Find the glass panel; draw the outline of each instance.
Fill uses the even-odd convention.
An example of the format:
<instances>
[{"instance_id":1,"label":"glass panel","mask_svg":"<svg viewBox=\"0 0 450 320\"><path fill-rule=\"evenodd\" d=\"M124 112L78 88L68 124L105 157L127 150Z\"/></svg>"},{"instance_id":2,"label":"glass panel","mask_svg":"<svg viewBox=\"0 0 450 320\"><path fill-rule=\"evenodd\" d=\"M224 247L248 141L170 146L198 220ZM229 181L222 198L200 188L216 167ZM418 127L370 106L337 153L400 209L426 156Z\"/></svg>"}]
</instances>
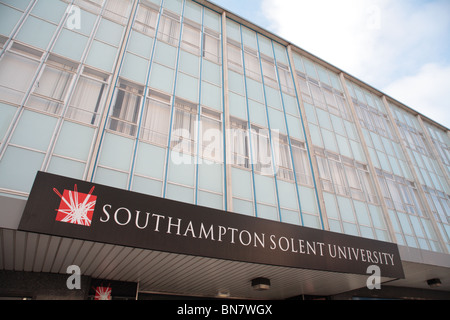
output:
<instances>
[{"instance_id":1,"label":"glass panel","mask_svg":"<svg viewBox=\"0 0 450 320\"><path fill-rule=\"evenodd\" d=\"M100 118L98 116L103 109L107 85L107 84L87 77L81 76L78 81L65 116L72 119L96 126ZM107 80L106 76L103 80Z\"/></svg>"},{"instance_id":2,"label":"glass panel","mask_svg":"<svg viewBox=\"0 0 450 320\"><path fill-rule=\"evenodd\" d=\"M115 102L113 107L109 125L109 129L127 134L132 136L136 135L138 116L141 105L142 88L137 87L121 83L117 90Z\"/></svg>"},{"instance_id":3,"label":"glass panel","mask_svg":"<svg viewBox=\"0 0 450 320\"><path fill-rule=\"evenodd\" d=\"M57 120L58 119L52 117L26 110L25 109L15 129L12 137L10 143L19 145L35 149L42 151L46 151L53 135Z\"/></svg>"},{"instance_id":4,"label":"glass panel","mask_svg":"<svg viewBox=\"0 0 450 320\"><path fill-rule=\"evenodd\" d=\"M232 178L232 183L233 189L232 187L233 196L252 200L252 183L251 172L234 168L232 168L231 176Z\"/></svg>"},{"instance_id":5,"label":"glass panel","mask_svg":"<svg viewBox=\"0 0 450 320\"><path fill-rule=\"evenodd\" d=\"M222 195L219 195L201 191L198 191L197 199L198 205L217 209L222 210L223 208L223 199Z\"/></svg>"},{"instance_id":6,"label":"glass panel","mask_svg":"<svg viewBox=\"0 0 450 320\"><path fill-rule=\"evenodd\" d=\"M117 48L101 42L94 40L91 46L90 51L86 60L86 64L87 64L105 71L110 72L112 71L116 58Z\"/></svg>"},{"instance_id":7,"label":"glass panel","mask_svg":"<svg viewBox=\"0 0 450 320\"><path fill-rule=\"evenodd\" d=\"M176 185L173 185L169 183L167 186L166 198L178 201L189 203L193 203L194 201L194 190L192 189Z\"/></svg>"},{"instance_id":8,"label":"glass panel","mask_svg":"<svg viewBox=\"0 0 450 320\"><path fill-rule=\"evenodd\" d=\"M24 94L29 88L38 66L38 62L9 52L7 52L0 62L0 92L3 100L9 101L17 104L21 103Z\"/></svg>"},{"instance_id":9,"label":"glass panel","mask_svg":"<svg viewBox=\"0 0 450 320\"><path fill-rule=\"evenodd\" d=\"M54 25L39 19L32 16L29 16L16 37L16 39L41 49L46 49L57 27Z\"/></svg>"},{"instance_id":10,"label":"glass panel","mask_svg":"<svg viewBox=\"0 0 450 320\"><path fill-rule=\"evenodd\" d=\"M125 189L127 188L128 176L128 174L99 167L96 169L96 173L94 181L97 183L107 185L113 187Z\"/></svg>"},{"instance_id":11,"label":"glass panel","mask_svg":"<svg viewBox=\"0 0 450 320\"><path fill-rule=\"evenodd\" d=\"M83 179L84 169L85 171L85 163L64 159L59 157L53 156L50 162L49 166L47 170L48 172L73 178L78 179Z\"/></svg>"},{"instance_id":12,"label":"glass panel","mask_svg":"<svg viewBox=\"0 0 450 320\"><path fill-rule=\"evenodd\" d=\"M100 157L99 158L99 165L101 165L126 171L129 170L133 147L134 144L132 140L124 137L109 133L106 133L102 144ZM120 150L120 152L116 151Z\"/></svg>"},{"instance_id":13,"label":"glass panel","mask_svg":"<svg viewBox=\"0 0 450 320\"><path fill-rule=\"evenodd\" d=\"M26 192L30 191L37 172L41 167L45 154L35 152L10 146L7 149L0 163L0 175L3 179L0 179L0 187L8 189Z\"/></svg>"},{"instance_id":14,"label":"glass panel","mask_svg":"<svg viewBox=\"0 0 450 320\"><path fill-rule=\"evenodd\" d=\"M88 38L75 32L65 29L63 29L60 35L53 48L52 52L59 54L77 61L80 61L88 40Z\"/></svg>"},{"instance_id":15,"label":"glass panel","mask_svg":"<svg viewBox=\"0 0 450 320\"><path fill-rule=\"evenodd\" d=\"M160 197L161 195L162 186L162 182L160 181L149 179L143 178L138 176L134 176L132 190L136 192L147 194Z\"/></svg>"},{"instance_id":16,"label":"glass panel","mask_svg":"<svg viewBox=\"0 0 450 320\"><path fill-rule=\"evenodd\" d=\"M55 146L54 153L60 155L76 159L83 160L88 160L89 152L94 134L94 129L92 128L73 123L71 122L65 121L62 127Z\"/></svg>"},{"instance_id":17,"label":"glass panel","mask_svg":"<svg viewBox=\"0 0 450 320\"><path fill-rule=\"evenodd\" d=\"M138 143L138 149L136 158L135 169L135 173L138 174L159 179L163 179L166 156L166 149L148 144L144 143Z\"/></svg>"}]
</instances>

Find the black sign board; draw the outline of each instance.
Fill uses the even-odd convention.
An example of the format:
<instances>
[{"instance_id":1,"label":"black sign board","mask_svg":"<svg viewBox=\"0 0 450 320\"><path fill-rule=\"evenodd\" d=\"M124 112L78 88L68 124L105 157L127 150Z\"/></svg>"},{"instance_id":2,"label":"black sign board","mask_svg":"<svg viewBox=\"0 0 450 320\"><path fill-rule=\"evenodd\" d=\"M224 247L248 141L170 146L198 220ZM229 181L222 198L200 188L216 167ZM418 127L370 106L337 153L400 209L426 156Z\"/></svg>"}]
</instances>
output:
<instances>
[{"instance_id":1,"label":"black sign board","mask_svg":"<svg viewBox=\"0 0 450 320\"><path fill-rule=\"evenodd\" d=\"M404 274L397 245L390 243L276 222L179 202L46 173L38 172L19 226L20 230L152 250L262 264L366 275L368 267L372 265L378 266L382 277L403 278Z\"/></svg>"}]
</instances>

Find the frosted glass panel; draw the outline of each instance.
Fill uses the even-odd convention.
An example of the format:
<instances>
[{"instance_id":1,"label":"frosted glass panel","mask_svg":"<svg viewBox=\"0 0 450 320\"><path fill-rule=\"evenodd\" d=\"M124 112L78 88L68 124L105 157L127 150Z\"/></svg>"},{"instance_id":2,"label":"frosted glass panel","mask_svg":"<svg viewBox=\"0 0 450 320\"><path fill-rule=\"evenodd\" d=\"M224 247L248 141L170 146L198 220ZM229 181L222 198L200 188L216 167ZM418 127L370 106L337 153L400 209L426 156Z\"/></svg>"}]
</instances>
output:
<instances>
[{"instance_id":1,"label":"frosted glass panel","mask_svg":"<svg viewBox=\"0 0 450 320\"><path fill-rule=\"evenodd\" d=\"M158 41L156 46L155 57L155 61L159 63L163 64L172 68L175 68L177 56L177 49L174 47L167 44L163 42Z\"/></svg>"},{"instance_id":2,"label":"frosted glass panel","mask_svg":"<svg viewBox=\"0 0 450 320\"><path fill-rule=\"evenodd\" d=\"M134 53L144 57L150 59L153 45L153 38L152 38L141 33L136 31L133 31L131 37L130 37L127 50Z\"/></svg>"},{"instance_id":3,"label":"frosted glass panel","mask_svg":"<svg viewBox=\"0 0 450 320\"><path fill-rule=\"evenodd\" d=\"M281 209L281 222L297 225L301 225L300 217L299 216L298 212L294 211L287 210L285 209Z\"/></svg>"},{"instance_id":4,"label":"frosted glass panel","mask_svg":"<svg viewBox=\"0 0 450 320\"><path fill-rule=\"evenodd\" d=\"M83 176L85 168L85 163L70 160L57 157L52 157L49 166L47 170L48 172L69 177L77 179L83 179Z\"/></svg>"},{"instance_id":5,"label":"frosted glass panel","mask_svg":"<svg viewBox=\"0 0 450 320\"><path fill-rule=\"evenodd\" d=\"M280 132L281 133L286 134L285 119L283 113L277 110L270 108L268 108L270 126L271 130L279 130Z\"/></svg>"},{"instance_id":6,"label":"frosted glass panel","mask_svg":"<svg viewBox=\"0 0 450 320\"><path fill-rule=\"evenodd\" d=\"M55 53L62 55L77 61L80 61L88 40L88 38L84 36L69 30L63 29L52 51Z\"/></svg>"},{"instance_id":7,"label":"frosted glass panel","mask_svg":"<svg viewBox=\"0 0 450 320\"><path fill-rule=\"evenodd\" d=\"M264 102L263 92L262 89L262 85L261 83L251 79L247 78L246 83L247 81L247 94L248 98L250 98L260 102Z\"/></svg>"},{"instance_id":8,"label":"frosted glass panel","mask_svg":"<svg viewBox=\"0 0 450 320\"><path fill-rule=\"evenodd\" d=\"M44 154L10 146L6 151L0 163L0 182L0 187L8 189L26 192L30 192L37 171L40 170L45 155Z\"/></svg>"},{"instance_id":9,"label":"frosted glass panel","mask_svg":"<svg viewBox=\"0 0 450 320\"><path fill-rule=\"evenodd\" d=\"M166 198L178 201L189 203L193 203L194 201L194 190L192 189L170 184L168 184L167 187Z\"/></svg>"},{"instance_id":10,"label":"frosted glass panel","mask_svg":"<svg viewBox=\"0 0 450 320\"><path fill-rule=\"evenodd\" d=\"M101 153L99 163L101 165L127 171L129 170L133 147L133 140L120 136L109 133L106 133L104 140L102 144Z\"/></svg>"},{"instance_id":11,"label":"frosted glass panel","mask_svg":"<svg viewBox=\"0 0 450 320\"><path fill-rule=\"evenodd\" d=\"M197 204L201 206L204 206L221 210L223 209L223 197L220 195L205 192L201 191L198 191L197 200Z\"/></svg>"},{"instance_id":12,"label":"frosted glass panel","mask_svg":"<svg viewBox=\"0 0 450 320\"><path fill-rule=\"evenodd\" d=\"M33 9L31 13L54 23L58 24L62 17L67 7L67 4L61 1L57 0L48 0L42 1L42 0L37 2Z\"/></svg>"},{"instance_id":13,"label":"frosted glass panel","mask_svg":"<svg viewBox=\"0 0 450 320\"><path fill-rule=\"evenodd\" d=\"M358 201L354 200L355 211L356 213L358 223L364 225L370 226L371 225L367 208L365 203Z\"/></svg>"},{"instance_id":14,"label":"frosted glass panel","mask_svg":"<svg viewBox=\"0 0 450 320\"><path fill-rule=\"evenodd\" d=\"M221 67L218 65L207 60L203 60L202 75L202 79L220 86L222 81ZM231 82L230 80L230 84L231 86Z\"/></svg>"},{"instance_id":15,"label":"frosted glass panel","mask_svg":"<svg viewBox=\"0 0 450 320\"><path fill-rule=\"evenodd\" d=\"M252 100L247 101L249 105L250 119L252 123L254 123L258 124L264 127L267 127L267 120L266 109L264 105Z\"/></svg>"},{"instance_id":16,"label":"frosted glass panel","mask_svg":"<svg viewBox=\"0 0 450 320\"><path fill-rule=\"evenodd\" d=\"M128 174L103 168L97 168L95 177L94 181L97 183L107 185L113 187L124 189L128 188L127 187L128 179Z\"/></svg>"},{"instance_id":17,"label":"frosted glass panel","mask_svg":"<svg viewBox=\"0 0 450 320\"><path fill-rule=\"evenodd\" d=\"M277 181L278 187L278 194L279 196L280 206L289 208L294 209L298 209L297 200L297 196L296 189L294 184L279 180Z\"/></svg>"},{"instance_id":18,"label":"frosted glass panel","mask_svg":"<svg viewBox=\"0 0 450 320\"><path fill-rule=\"evenodd\" d=\"M206 82L202 81L202 88L201 92L202 98L202 104L218 111L222 111L222 92L221 88Z\"/></svg>"},{"instance_id":19,"label":"frosted glass panel","mask_svg":"<svg viewBox=\"0 0 450 320\"><path fill-rule=\"evenodd\" d=\"M200 58L199 57L185 51L181 50L180 53L180 57L179 70L189 74L193 76L198 77L199 75Z\"/></svg>"},{"instance_id":20,"label":"frosted glass panel","mask_svg":"<svg viewBox=\"0 0 450 320\"><path fill-rule=\"evenodd\" d=\"M244 86L243 77L241 74L231 71L230 70L228 75L229 79L229 90L230 90L236 93L243 95L245 94Z\"/></svg>"},{"instance_id":21,"label":"frosted glass panel","mask_svg":"<svg viewBox=\"0 0 450 320\"><path fill-rule=\"evenodd\" d=\"M246 119L247 118L247 114L246 103L244 97L235 94L231 92L229 94L229 103L230 115L238 117L242 119Z\"/></svg>"},{"instance_id":22,"label":"frosted glass panel","mask_svg":"<svg viewBox=\"0 0 450 320\"><path fill-rule=\"evenodd\" d=\"M190 76L183 73L179 73L178 76L176 91L176 95L180 97L188 100L193 102L197 102L198 100L198 79Z\"/></svg>"},{"instance_id":23,"label":"frosted glass panel","mask_svg":"<svg viewBox=\"0 0 450 320\"><path fill-rule=\"evenodd\" d=\"M159 147L144 143L139 143L135 167L135 171L136 173L160 179L163 179L164 172L165 158L165 149Z\"/></svg>"},{"instance_id":24,"label":"frosted glass panel","mask_svg":"<svg viewBox=\"0 0 450 320\"><path fill-rule=\"evenodd\" d=\"M81 160L87 160L89 152L91 146L94 133L94 129L92 128L66 121L63 125L56 144L55 148L54 153L65 156Z\"/></svg>"},{"instance_id":25,"label":"frosted glass panel","mask_svg":"<svg viewBox=\"0 0 450 320\"><path fill-rule=\"evenodd\" d=\"M233 189L232 187L233 196L235 196L248 199L252 199L252 185L251 172L242 170L236 168L232 168L232 183Z\"/></svg>"},{"instance_id":26,"label":"frosted glass panel","mask_svg":"<svg viewBox=\"0 0 450 320\"><path fill-rule=\"evenodd\" d=\"M299 189L301 204L302 213L306 211L306 212L313 213L317 213L318 211L316 197L314 189L305 187L303 186L299 186Z\"/></svg>"},{"instance_id":27,"label":"frosted glass panel","mask_svg":"<svg viewBox=\"0 0 450 320\"><path fill-rule=\"evenodd\" d=\"M350 199L338 196L337 196L340 212L342 219L343 220L353 222L355 222L355 218L353 214L353 210L352 205Z\"/></svg>"},{"instance_id":28,"label":"frosted glass panel","mask_svg":"<svg viewBox=\"0 0 450 320\"><path fill-rule=\"evenodd\" d=\"M198 165L198 186L199 188L217 192L222 193L223 170L223 166L220 164L211 164L203 163Z\"/></svg>"},{"instance_id":29,"label":"frosted glass panel","mask_svg":"<svg viewBox=\"0 0 450 320\"><path fill-rule=\"evenodd\" d=\"M253 206L252 202L238 199L233 199L233 212L242 214L252 216L254 215L253 210Z\"/></svg>"},{"instance_id":30,"label":"frosted glass panel","mask_svg":"<svg viewBox=\"0 0 450 320\"><path fill-rule=\"evenodd\" d=\"M258 204L257 207L257 214L258 218L268 219L270 220L279 221L277 210L275 207L268 206L260 204Z\"/></svg>"},{"instance_id":31,"label":"frosted glass panel","mask_svg":"<svg viewBox=\"0 0 450 320\"><path fill-rule=\"evenodd\" d=\"M0 144L3 139L14 115L17 110L17 108L12 106L1 103L0 104Z\"/></svg>"},{"instance_id":32,"label":"frosted glass panel","mask_svg":"<svg viewBox=\"0 0 450 320\"><path fill-rule=\"evenodd\" d=\"M259 174L255 174L255 179L256 199L258 202L262 202L276 205L276 196L275 192L274 179L270 177L258 175ZM233 186L234 188L234 183Z\"/></svg>"},{"instance_id":33,"label":"frosted glass panel","mask_svg":"<svg viewBox=\"0 0 450 320\"><path fill-rule=\"evenodd\" d=\"M11 143L43 151L46 151L51 140L57 119L52 117L26 110L25 110L22 115L11 139Z\"/></svg>"},{"instance_id":34,"label":"frosted glass panel","mask_svg":"<svg viewBox=\"0 0 450 320\"><path fill-rule=\"evenodd\" d=\"M305 140L303 132L303 129L299 118L294 117L288 114L287 113L286 118L289 130L289 134L290 136L304 141Z\"/></svg>"},{"instance_id":35,"label":"frosted glass panel","mask_svg":"<svg viewBox=\"0 0 450 320\"><path fill-rule=\"evenodd\" d=\"M7 36L11 33L14 27L19 20L22 15L22 13L14 9L4 6L6 5L0 4L0 34Z\"/></svg>"},{"instance_id":36,"label":"frosted glass panel","mask_svg":"<svg viewBox=\"0 0 450 320\"><path fill-rule=\"evenodd\" d=\"M150 80L150 86L156 89L160 89L161 90L172 94L172 88L174 80L174 70L163 66L158 64L153 64L152 66L152 70Z\"/></svg>"},{"instance_id":37,"label":"frosted glass panel","mask_svg":"<svg viewBox=\"0 0 450 320\"><path fill-rule=\"evenodd\" d=\"M194 186L195 171L195 167L194 160L192 157L184 155L184 156L174 151L171 151L171 156L169 159L169 179L170 181L191 186ZM183 161L179 161L176 159L183 159Z\"/></svg>"},{"instance_id":38,"label":"frosted glass panel","mask_svg":"<svg viewBox=\"0 0 450 320\"><path fill-rule=\"evenodd\" d=\"M319 217L317 216L307 214L303 214L302 219L303 217L303 225L306 227L321 229L321 224L319 220Z\"/></svg>"},{"instance_id":39,"label":"frosted glass panel","mask_svg":"<svg viewBox=\"0 0 450 320\"><path fill-rule=\"evenodd\" d=\"M119 45L121 41L123 30L123 26L106 19L102 19L102 20L97 31L96 36L95 38L116 46L120 46Z\"/></svg>"},{"instance_id":40,"label":"frosted glass panel","mask_svg":"<svg viewBox=\"0 0 450 320\"><path fill-rule=\"evenodd\" d=\"M91 47L90 51L86 60L86 64L93 66L106 71L111 72L113 68L116 57L117 52L117 48L111 46L101 42L94 40Z\"/></svg>"},{"instance_id":41,"label":"frosted glass panel","mask_svg":"<svg viewBox=\"0 0 450 320\"><path fill-rule=\"evenodd\" d=\"M280 93L279 91L269 86L265 86L265 90L267 102L268 105L277 109L282 110L281 98Z\"/></svg>"},{"instance_id":42,"label":"frosted glass panel","mask_svg":"<svg viewBox=\"0 0 450 320\"><path fill-rule=\"evenodd\" d=\"M151 195L161 197L162 183L163 182L159 181L145 178L137 176L136 175L133 179L133 183L132 190L136 192Z\"/></svg>"},{"instance_id":43,"label":"frosted glass panel","mask_svg":"<svg viewBox=\"0 0 450 320\"><path fill-rule=\"evenodd\" d=\"M31 16L29 16L25 23L20 30L20 31L16 38L21 41L42 49L46 49L56 29L55 25L49 23Z\"/></svg>"},{"instance_id":44,"label":"frosted glass panel","mask_svg":"<svg viewBox=\"0 0 450 320\"><path fill-rule=\"evenodd\" d=\"M131 53L127 53L125 57L121 72L122 76L140 83L145 84L146 82L148 70L148 61Z\"/></svg>"},{"instance_id":45,"label":"frosted glass panel","mask_svg":"<svg viewBox=\"0 0 450 320\"><path fill-rule=\"evenodd\" d=\"M334 195L324 192L323 195L326 209L327 215L329 218L333 218L337 219L339 218L338 211Z\"/></svg>"}]
</instances>

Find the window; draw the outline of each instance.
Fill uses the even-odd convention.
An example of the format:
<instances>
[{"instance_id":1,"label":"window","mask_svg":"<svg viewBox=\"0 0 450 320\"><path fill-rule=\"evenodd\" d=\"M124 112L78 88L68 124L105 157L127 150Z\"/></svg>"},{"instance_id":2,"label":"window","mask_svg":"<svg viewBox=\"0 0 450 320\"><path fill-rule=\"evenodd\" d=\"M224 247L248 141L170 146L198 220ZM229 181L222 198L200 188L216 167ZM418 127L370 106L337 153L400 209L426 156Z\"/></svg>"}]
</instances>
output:
<instances>
[{"instance_id":1,"label":"window","mask_svg":"<svg viewBox=\"0 0 450 320\"><path fill-rule=\"evenodd\" d=\"M222 141L221 118L221 114L217 112L204 108L202 108L201 127L202 132L201 139L201 143L202 157L222 162Z\"/></svg>"},{"instance_id":2,"label":"window","mask_svg":"<svg viewBox=\"0 0 450 320\"><path fill-rule=\"evenodd\" d=\"M216 63L220 63L220 55L221 49L220 38L220 34L214 31L208 30L210 29L205 28L203 36L203 42L204 40L203 47L203 57Z\"/></svg>"},{"instance_id":3,"label":"window","mask_svg":"<svg viewBox=\"0 0 450 320\"><path fill-rule=\"evenodd\" d=\"M160 20L158 38L159 39L168 43L172 45L178 46L179 37L180 29L180 18L178 15L171 13L166 10L164 10Z\"/></svg>"},{"instance_id":4,"label":"window","mask_svg":"<svg viewBox=\"0 0 450 320\"><path fill-rule=\"evenodd\" d=\"M241 49L238 43L236 43L232 40L228 40L228 57L229 67L234 70L240 72L242 72L242 58Z\"/></svg>"},{"instance_id":5,"label":"window","mask_svg":"<svg viewBox=\"0 0 450 320\"><path fill-rule=\"evenodd\" d=\"M195 154L196 150L196 135L197 131L196 127L197 123L197 106L194 104L178 98L176 98L175 103L174 115L173 122L173 131L171 140L171 144L174 150L182 153L186 153Z\"/></svg>"},{"instance_id":6,"label":"window","mask_svg":"<svg viewBox=\"0 0 450 320\"><path fill-rule=\"evenodd\" d=\"M130 14L131 10L131 1L129 0L109 0L105 1L105 10L104 15L109 18L110 18L123 25L125 25Z\"/></svg>"},{"instance_id":7,"label":"window","mask_svg":"<svg viewBox=\"0 0 450 320\"><path fill-rule=\"evenodd\" d=\"M291 139L291 143L294 162L295 172L297 179L297 183L312 186L313 184L311 170L307 152L304 142L297 141Z\"/></svg>"},{"instance_id":8,"label":"window","mask_svg":"<svg viewBox=\"0 0 450 320\"><path fill-rule=\"evenodd\" d=\"M283 91L289 94L295 94L294 84L292 78L291 73L288 67L284 65L279 63L278 66L278 72L282 91Z\"/></svg>"},{"instance_id":9,"label":"window","mask_svg":"<svg viewBox=\"0 0 450 320\"><path fill-rule=\"evenodd\" d=\"M27 106L37 109L56 114L61 114L65 101L74 73L77 69L77 65L60 59L53 59L50 57L45 66L39 78L35 83L34 90L27 103Z\"/></svg>"},{"instance_id":10,"label":"window","mask_svg":"<svg viewBox=\"0 0 450 320\"><path fill-rule=\"evenodd\" d=\"M261 61L264 80L265 85L269 85L276 88L278 87L276 72L274 62L272 58L262 55L261 56Z\"/></svg>"},{"instance_id":11,"label":"window","mask_svg":"<svg viewBox=\"0 0 450 320\"><path fill-rule=\"evenodd\" d=\"M151 91L147 99L142 120L142 126L140 135L140 139L154 143L165 147L167 146L168 132L170 121L170 97L163 94Z\"/></svg>"},{"instance_id":12,"label":"window","mask_svg":"<svg viewBox=\"0 0 450 320\"><path fill-rule=\"evenodd\" d=\"M252 159L254 166L254 170L262 173L263 174L272 175L273 173L272 166L271 147L269 139L269 130L252 125L251 129L252 143Z\"/></svg>"},{"instance_id":13,"label":"window","mask_svg":"<svg viewBox=\"0 0 450 320\"><path fill-rule=\"evenodd\" d=\"M82 76L80 76L69 104L69 106L65 116L72 119L93 125L97 125L99 117L98 116L104 106L108 75L107 75L85 69Z\"/></svg>"},{"instance_id":14,"label":"window","mask_svg":"<svg viewBox=\"0 0 450 320\"><path fill-rule=\"evenodd\" d=\"M294 175L292 167L291 155L290 153L288 141L286 136L279 136L279 140L278 145L274 147L276 157L277 167L277 177L284 179L294 181Z\"/></svg>"},{"instance_id":15,"label":"window","mask_svg":"<svg viewBox=\"0 0 450 320\"><path fill-rule=\"evenodd\" d=\"M137 131L137 126L138 116L142 100L143 88L130 83L122 81L116 90L116 97L109 123L109 129L115 131L123 133L128 135L135 136Z\"/></svg>"},{"instance_id":16,"label":"window","mask_svg":"<svg viewBox=\"0 0 450 320\"><path fill-rule=\"evenodd\" d=\"M194 23L189 23L189 25L186 21L183 26L182 37L182 45L181 43L182 48L197 55L201 54L200 53L200 38L201 40L200 32L200 28L199 26L195 26Z\"/></svg>"},{"instance_id":17,"label":"window","mask_svg":"<svg viewBox=\"0 0 450 320\"><path fill-rule=\"evenodd\" d=\"M158 18L158 12L140 3L139 8L137 12L135 22L133 27L137 30L142 32L148 35L153 37L155 35L157 22Z\"/></svg>"},{"instance_id":18,"label":"window","mask_svg":"<svg viewBox=\"0 0 450 320\"><path fill-rule=\"evenodd\" d=\"M2 99L13 103L20 104L25 94L29 88L39 64L38 60L41 54L25 47L21 47L15 52L6 52L0 61L0 92Z\"/></svg>"},{"instance_id":19,"label":"window","mask_svg":"<svg viewBox=\"0 0 450 320\"><path fill-rule=\"evenodd\" d=\"M257 80L261 82L261 78L260 65L258 55L256 51L245 46L244 50L246 73L247 76Z\"/></svg>"},{"instance_id":20,"label":"window","mask_svg":"<svg viewBox=\"0 0 450 320\"><path fill-rule=\"evenodd\" d=\"M246 168L250 168L249 149L249 143L248 138L247 125L245 122L235 119L231 119L231 139L232 155L233 159L232 160L232 164Z\"/></svg>"}]
</instances>

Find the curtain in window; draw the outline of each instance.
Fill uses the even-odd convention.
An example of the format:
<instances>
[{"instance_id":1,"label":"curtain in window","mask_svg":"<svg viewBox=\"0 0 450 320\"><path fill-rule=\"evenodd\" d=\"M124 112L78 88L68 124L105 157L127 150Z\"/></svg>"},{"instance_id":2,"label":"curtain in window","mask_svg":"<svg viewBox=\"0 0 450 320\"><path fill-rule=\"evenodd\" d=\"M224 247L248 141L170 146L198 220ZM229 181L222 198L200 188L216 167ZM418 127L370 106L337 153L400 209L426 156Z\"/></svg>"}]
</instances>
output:
<instances>
[{"instance_id":1,"label":"curtain in window","mask_svg":"<svg viewBox=\"0 0 450 320\"><path fill-rule=\"evenodd\" d=\"M104 95L107 85L101 82L84 77L80 77L69 105L69 107L66 113L66 117L86 123L94 125L97 124L98 116L99 112L100 112L104 102Z\"/></svg>"},{"instance_id":2,"label":"curtain in window","mask_svg":"<svg viewBox=\"0 0 450 320\"><path fill-rule=\"evenodd\" d=\"M162 15L161 18L159 26L158 38L161 40L166 42L172 45L178 45L179 36L180 28L180 22L173 19L167 16Z\"/></svg>"},{"instance_id":3,"label":"curtain in window","mask_svg":"<svg viewBox=\"0 0 450 320\"><path fill-rule=\"evenodd\" d=\"M308 160L308 156L306 150L292 144L292 149L294 164L295 169L297 178L297 182L306 185L313 185L310 165ZM328 168L326 170L328 173Z\"/></svg>"},{"instance_id":4,"label":"curtain in window","mask_svg":"<svg viewBox=\"0 0 450 320\"><path fill-rule=\"evenodd\" d=\"M246 127L244 124L232 123L232 144L233 164L248 168L250 167L249 158L249 150L248 137Z\"/></svg>"},{"instance_id":5,"label":"curtain in window","mask_svg":"<svg viewBox=\"0 0 450 320\"><path fill-rule=\"evenodd\" d=\"M195 124L196 114L183 110L175 108L173 123L173 135L171 139L173 148L179 152L186 153L195 153L195 145L196 133Z\"/></svg>"},{"instance_id":6,"label":"curtain in window","mask_svg":"<svg viewBox=\"0 0 450 320\"><path fill-rule=\"evenodd\" d=\"M147 102L143 117L142 124L142 128L140 138L143 140L149 141L160 145L167 146L168 131L170 119L170 106L164 103L152 99L148 99Z\"/></svg>"},{"instance_id":7,"label":"curtain in window","mask_svg":"<svg viewBox=\"0 0 450 320\"><path fill-rule=\"evenodd\" d=\"M138 115L141 103L141 96L136 95L130 92L122 90L118 90L116 101L114 105L110 121L109 129L127 134L132 136L136 135L136 131L137 125Z\"/></svg>"}]
</instances>

